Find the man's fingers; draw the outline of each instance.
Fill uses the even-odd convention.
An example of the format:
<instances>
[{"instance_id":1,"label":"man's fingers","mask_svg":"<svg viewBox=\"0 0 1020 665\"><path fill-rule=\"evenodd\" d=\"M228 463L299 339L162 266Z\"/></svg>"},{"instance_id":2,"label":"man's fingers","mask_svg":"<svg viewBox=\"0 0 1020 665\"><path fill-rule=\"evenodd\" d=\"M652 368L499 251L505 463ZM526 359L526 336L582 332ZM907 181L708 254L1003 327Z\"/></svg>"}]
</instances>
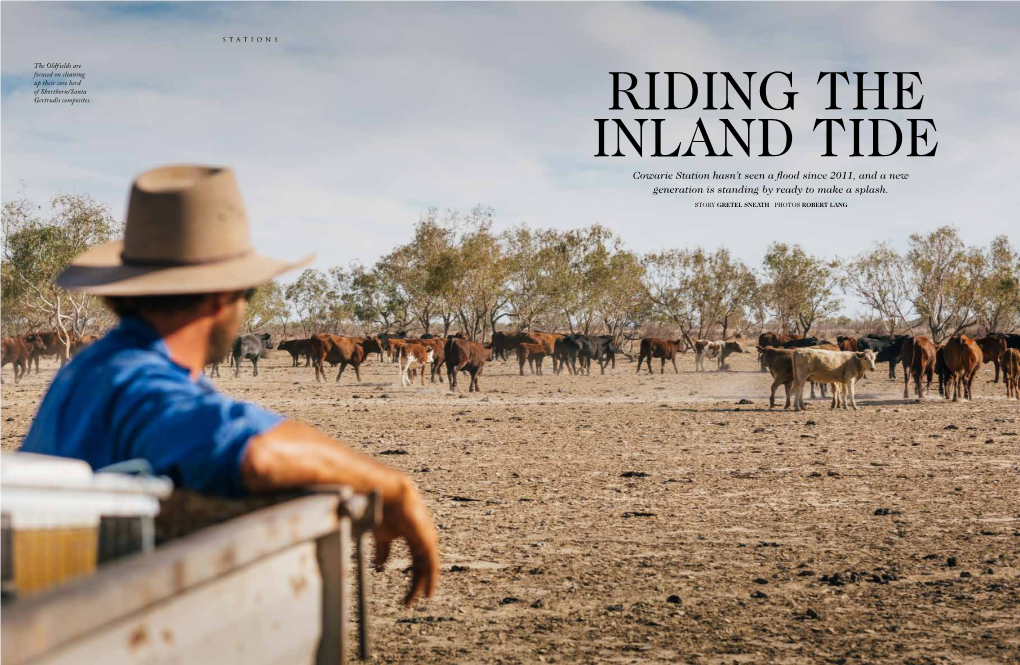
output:
<instances>
[{"instance_id":1,"label":"man's fingers","mask_svg":"<svg viewBox=\"0 0 1020 665\"><path fill-rule=\"evenodd\" d=\"M429 579L431 576L431 570L427 566L426 562L416 560L412 569L412 579L411 586L405 598L404 603L405 606L410 606L416 598L426 591L429 584Z\"/></svg>"},{"instance_id":2,"label":"man's fingers","mask_svg":"<svg viewBox=\"0 0 1020 665\"><path fill-rule=\"evenodd\" d=\"M422 555L416 556L413 563L411 587L404 601L405 606L409 606L418 596L423 595L427 598L431 598L438 582L439 572L438 558L434 549Z\"/></svg>"},{"instance_id":3,"label":"man's fingers","mask_svg":"<svg viewBox=\"0 0 1020 665\"><path fill-rule=\"evenodd\" d=\"M392 539L382 537L377 534L375 541L375 551L374 564L378 570L382 570L385 566L390 554Z\"/></svg>"}]
</instances>

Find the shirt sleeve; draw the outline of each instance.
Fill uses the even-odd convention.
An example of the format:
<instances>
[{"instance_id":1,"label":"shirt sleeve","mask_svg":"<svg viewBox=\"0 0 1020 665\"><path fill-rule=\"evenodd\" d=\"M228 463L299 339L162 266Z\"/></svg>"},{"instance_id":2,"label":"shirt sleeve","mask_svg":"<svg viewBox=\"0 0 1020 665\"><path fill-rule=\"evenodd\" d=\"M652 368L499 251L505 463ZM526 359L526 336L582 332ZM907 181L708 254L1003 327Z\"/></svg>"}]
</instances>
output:
<instances>
[{"instance_id":1,"label":"shirt sleeve","mask_svg":"<svg viewBox=\"0 0 1020 665\"><path fill-rule=\"evenodd\" d=\"M168 475L179 485L203 493L232 497L243 496L246 492L240 477L240 466L249 440L283 422L283 417L250 403L238 401L211 389L174 375L169 371L146 372L144 379L132 381L116 401L110 430L123 459L143 458L149 461L156 473Z\"/></svg>"}]
</instances>

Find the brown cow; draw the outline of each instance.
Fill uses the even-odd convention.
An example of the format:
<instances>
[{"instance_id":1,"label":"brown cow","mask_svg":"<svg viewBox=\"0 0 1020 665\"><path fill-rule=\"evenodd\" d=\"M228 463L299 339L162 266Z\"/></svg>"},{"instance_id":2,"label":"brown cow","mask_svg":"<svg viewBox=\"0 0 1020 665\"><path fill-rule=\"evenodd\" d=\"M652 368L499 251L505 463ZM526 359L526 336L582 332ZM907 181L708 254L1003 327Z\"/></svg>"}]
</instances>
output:
<instances>
[{"instance_id":1,"label":"brown cow","mask_svg":"<svg viewBox=\"0 0 1020 665\"><path fill-rule=\"evenodd\" d=\"M371 336L363 336L361 337L350 337L354 342L362 346L365 356L371 353L375 353L379 355L380 363L383 358L383 349L381 341L377 337Z\"/></svg>"},{"instance_id":2,"label":"brown cow","mask_svg":"<svg viewBox=\"0 0 1020 665\"><path fill-rule=\"evenodd\" d=\"M299 359L300 355L305 355L306 359L306 367L311 365L311 357L309 344L310 340L306 338L304 339L294 339L281 342L277 345L277 349L287 351L292 357L292 366L295 367L299 366Z\"/></svg>"},{"instance_id":3,"label":"brown cow","mask_svg":"<svg viewBox=\"0 0 1020 665\"><path fill-rule=\"evenodd\" d=\"M764 332L759 335L758 346L763 347L769 347L780 348L785 344L791 341L803 338L795 334L791 335L769 332ZM760 355L759 354L760 370L762 372L769 371Z\"/></svg>"},{"instance_id":4,"label":"brown cow","mask_svg":"<svg viewBox=\"0 0 1020 665\"><path fill-rule=\"evenodd\" d=\"M927 391L929 394L935 368L937 350L933 342L927 336L915 336L903 341L900 351L900 360L903 366L904 380L904 399L909 397L909 384L912 377L914 381L916 395L920 400ZM927 380L926 391L922 391L921 380L923 375Z\"/></svg>"},{"instance_id":5,"label":"brown cow","mask_svg":"<svg viewBox=\"0 0 1020 665\"><path fill-rule=\"evenodd\" d=\"M643 338L640 343L637 373L640 373L642 362L647 359L648 370L652 375L652 357L661 359L660 374L664 374L664 367L667 360L671 361L676 373L679 374L676 362L676 353L682 353L683 343L682 339L671 340L656 338Z\"/></svg>"},{"instance_id":6,"label":"brown cow","mask_svg":"<svg viewBox=\"0 0 1020 665\"><path fill-rule=\"evenodd\" d=\"M70 351L71 357L75 356L87 347L100 339L100 336L96 335L87 334L79 337L72 345Z\"/></svg>"},{"instance_id":7,"label":"brown cow","mask_svg":"<svg viewBox=\"0 0 1020 665\"><path fill-rule=\"evenodd\" d=\"M457 371L467 371L470 375L469 392L479 392L478 377L482 372L486 361L492 357L492 347L486 347L481 343L455 338L450 338L445 342L444 352L450 390L455 391L457 384Z\"/></svg>"},{"instance_id":8,"label":"brown cow","mask_svg":"<svg viewBox=\"0 0 1020 665\"><path fill-rule=\"evenodd\" d=\"M546 350L546 354L552 358L554 373L558 373L560 369L555 356L555 344L557 340L565 336L557 333L546 333L538 331L527 332L527 342L544 346Z\"/></svg>"},{"instance_id":9,"label":"brown cow","mask_svg":"<svg viewBox=\"0 0 1020 665\"><path fill-rule=\"evenodd\" d=\"M2 346L2 359L0 359L0 367L8 363L12 364L16 385L28 372L33 350L29 341L23 337L4 337L0 338L0 346Z\"/></svg>"},{"instance_id":10,"label":"brown cow","mask_svg":"<svg viewBox=\"0 0 1020 665\"><path fill-rule=\"evenodd\" d=\"M944 354L946 367L950 375L950 384L953 389L952 401L957 402L961 392L966 400L972 399L972 384L975 376L982 364L982 351L975 341L963 334L959 334L951 337L946 343ZM949 398L949 386L946 386L944 398Z\"/></svg>"},{"instance_id":11,"label":"brown cow","mask_svg":"<svg viewBox=\"0 0 1020 665\"><path fill-rule=\"evenodd\" d=\"M405 338L391 338L384 341L384 345L390 354L393 362L398 362L400 350L409 340Z\"/></svg>"},{"instance_id":12,"label":"brown cow","mask_svg":"<svg viewBox=\"0 0 1020 665\"><path fill-rule=\"evenodd\" d=\"M1003 380L1006 385L1007 391L1007 400L1011 397L1020 400L1020 350L1014 349L1006 349L1000 356L998 360L1003 369Z\"/></svg>"},{"instance_id":13,"label":"brown cow","mask_svg":"<svg viewBox=\"0 0 1020 665\"><path fill-rule=\"evenodd\" d=\"M845 351L851 351L855 352L858 351L858 341L856 337L837 335L837 344L840 350Z\"/></svg>"},{"instance_id":14,"label":"brown cow","mask_svg":"<svg viewBox=\"0 0 1020 665\"><path fill-rule=\"evenodd\" d=\"M982 363L993 362L995 370L995 375L992 383L999 383L1000 364L999 359L1002 354L1008 347L1006 338L1002 335L993 333L979 339L974 340L982 351Z\"/></svg>"},{"instance_id":15,"label":"brown cow","mask_svg":"<svg viewBox=\"0 0 1020 665\"><path fill-rule=\"evenodd\" d=\"M310 338L310 348L317 381L326 380L323 366L326 361L339 363L340 367L335 380L338 382L343 372L348 364L353 365L357 379L360 383L360 365L364 359L364 350L362 346L349 338L321 333L317 333Z\"/></svg>"},{"instance_id":16,"label":"brown cow","mask_svg":"<svg viewBox=\"0 0 1020 665\"><path fill-rule=\"evenodd\" d=\"M524 376L523 368L527 362L531 370L532 374L542 375L542 367L544 359L547 354L544 346L540 344L535 344L524 342L517 346L516 351L517 358L519 363L520 375Z\"/></svg>"},{"instance_id":17,"label":"brown cow","mask_svg":"<svg viewBox=\"0 0 1020 665\"><path fill-rule=\"evenodd\" d=\"M45 356L59 356L61 368L67 363L68 359L65 355L65 346L58 331L50 331L30 333L23 336L32 348L31 357L29 363L29 370L34 360L36 373L39 374L39 358ZM69 331L71 345L73 346L76 340L76 336L73 331Z\"/></svg>"}]
</instances>

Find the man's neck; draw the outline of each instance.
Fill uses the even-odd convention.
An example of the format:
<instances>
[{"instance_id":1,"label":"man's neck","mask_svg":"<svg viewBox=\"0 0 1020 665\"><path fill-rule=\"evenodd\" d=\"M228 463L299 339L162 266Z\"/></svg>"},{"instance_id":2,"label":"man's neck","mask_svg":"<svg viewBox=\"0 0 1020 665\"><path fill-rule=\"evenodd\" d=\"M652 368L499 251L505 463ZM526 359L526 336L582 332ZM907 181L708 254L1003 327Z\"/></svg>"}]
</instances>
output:
<instances>
[{"instance_id":1,"label":"man's neck","mask_svg":"<svg viewBox=\"0 0 1020 665\"><path fill-rule=\"evenodd\" d=\"M209 336L212 324L210 320L187 318L176 316L144 316L143 320L157 332L166 344L171 359L188 370L191 378L195 380L200 376L204 369L208 352Z\"/></svg>"}]
</instances>

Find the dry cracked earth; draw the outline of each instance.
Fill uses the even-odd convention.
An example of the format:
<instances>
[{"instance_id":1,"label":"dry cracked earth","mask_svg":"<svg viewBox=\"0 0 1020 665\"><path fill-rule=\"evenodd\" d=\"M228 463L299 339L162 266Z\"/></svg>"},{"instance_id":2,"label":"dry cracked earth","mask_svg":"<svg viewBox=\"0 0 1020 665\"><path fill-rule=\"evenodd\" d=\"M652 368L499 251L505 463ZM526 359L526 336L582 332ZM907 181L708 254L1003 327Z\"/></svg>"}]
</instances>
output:
<instances>
[{"instance_id":1,"label":"dry cracked earth","mask_svg":"<svg viewBox=\"0 0 1020 665\"><path fill-rule=\"evenodd\" d=\"M819 398L803 413L768 408L769 376L759 373L752 355L737 356L731 371L695 373L692 355L680 358L680 373L637 373L629 361L588 377L566 375L518 376L516 362L493 362L484 369L480 394L466 394L466 378L455 395L439 383L401 389L395 365L370 360L359 384L349 368L339 383L315 384L311 368L291 366L287 354L272 351L255 378L247 366L239 379L224 367L220 389L307 422L412 475L440 528L443 574L436 597L406 610L398 602L408 578L406 551L372 579L377 661L400 663L670 662L715 663L1020 663L1020 402L1008 402L989 365L976 377L974 402L950 403L937 396L903 399L903 381L889 381L884 365L858 388L859 411L833 411ZM56 364L44 364L43 371L14 387L9 367L3 369L3 450L16 449Z\"/></svg>"}]
</instances>

